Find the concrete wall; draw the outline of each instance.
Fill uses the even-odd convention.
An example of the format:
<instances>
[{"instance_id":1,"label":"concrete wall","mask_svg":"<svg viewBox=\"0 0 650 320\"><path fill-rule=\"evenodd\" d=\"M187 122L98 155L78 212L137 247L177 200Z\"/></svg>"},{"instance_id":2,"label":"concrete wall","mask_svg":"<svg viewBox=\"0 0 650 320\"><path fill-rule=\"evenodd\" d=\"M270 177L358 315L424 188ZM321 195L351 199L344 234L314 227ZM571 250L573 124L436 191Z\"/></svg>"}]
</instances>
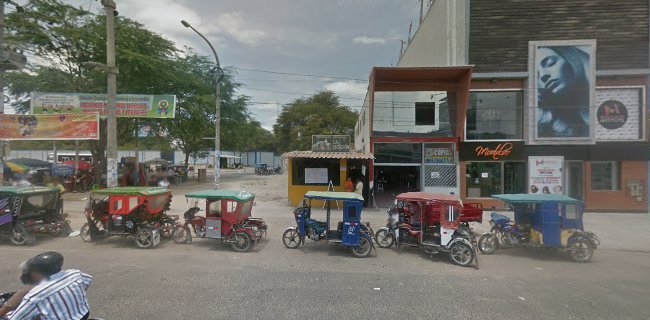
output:
<instances>
[{"instance_id":1,"label":"concrete wall","mask_svg":"<svg viewBox=\"0 0 650 320\"><path fill-rule=\"evenodd\" d=\"M469 0L435 0L429 10L421 25L416 32L397 65L401 67L445 66L469 64L467 60L469 13ZM492 1L497 3L500 1Z\"/></svg>"},{"instance_id":2,"label":"concrete wall","mask_svg":"<svg viewBox=\"0 0 650 320\"><path fill-rule=\"evenodd\" d=\"M367 92L362 109L359 114L358 120L355 126L355 133L354 142L356 151L365 152L370 152L370 99L370 92Z\"/></svg>"}]
</instances>

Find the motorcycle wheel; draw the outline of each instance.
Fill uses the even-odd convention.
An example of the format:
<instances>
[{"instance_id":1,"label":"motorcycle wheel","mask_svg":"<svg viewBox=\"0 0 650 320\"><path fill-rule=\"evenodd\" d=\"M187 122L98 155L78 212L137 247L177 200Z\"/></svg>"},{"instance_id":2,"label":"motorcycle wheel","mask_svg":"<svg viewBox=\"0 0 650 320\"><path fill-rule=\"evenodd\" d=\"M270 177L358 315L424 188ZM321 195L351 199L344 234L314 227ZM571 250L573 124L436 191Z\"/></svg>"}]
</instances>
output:
<instances>
[{"instance_id":1,"label":"motorcycle wheel","mask_svg":"<svg viewBox=\"0 0 650 320\"><path fill-rule=\"evenodd\" d=\"M135 243L138 248L147 249L148 249L153 247L154 237L153 233L150 229L141 227L136 231L135 238Z\"/></svg>"},{"instance_id":2,"label":"motorcycle wheel","mask_svg":"<svg viewBox=\"0 0 650 320\"><path fill-rule=\"evenodd\" d=\"M233 239L237 242L231 243L231 247L234 251L239 252L246 252L250 250L252 243L251 237L245 232L238 232L233 235Z\"/></svg>"},{"instance_id":3,"label":"motorcycle wheel","mask_svg":"<svg viewBox=\"0 0 650 320\"><path fill-rule=\"evenodd\" d=\"M24 225L20 223L13 225L12 234L10 239L13 245L22 246L32 244L34 241L34 235L30 233Z\"/></svg>"},{"instance_id":4,"label":"motorcycle wheel","mask_svg":"<svg viewBox=\"0 0 650 320\"><path fill-rule=\"evenodd\" d=\"M496 236L490 233L486 233L488 234L483 234L480 238L478 242L478 247L482 254L491 254L495 252L497 247L497 243L498 241Z\"/></svg>"},{"instance_id":5,"label":"motorcycle wheel","mask_svg":"<svg viewBox=\"0 0 650 320\"><path fill-rule=\"evenodd\" d=\"M457 242L452 244L449 250L449 255L450 259L454 264L465 267L469 266L472 262L474 260L475 254L474 250L470 246L463 242Z\"/></svg>"},{"instance_id":6,"label":"motorcycle wheel","mask_svg":"<svg viewBox=\"0 0 650 320\"><path fill-rule=\"evenodd\" d=\"M86 223L81 227L80 232L80 236L83 242L92 242L92 238L90 234L90 228L88 223Z\"/></svg>"},{"instance_id":7,"label":"motorcycle wheel","mask_svg":"<svg viewBox=\"0 0 650 320\"><path fill-rule=\"evenodd\" d=\"M295 229L287 229L283 234L282 238L284 246L291 249L295 249L299 247L301 242L300 235L300 233Z\"/></svg>"},{"instance_id":8,"label":"motorcycle wheel","mask_svg":"<svg viewBox=\"0 0 650 320\"><path fill-rule=\"evenodd\" d=\"M371 240L366 237L361 236L359 240L359 245L356 247L352 247L351 250L352 254L356 257L361 258L368 256L371 253L372 249L372 244Z\"/></svg>"},{"instance_id":9,"label":"motorcycle wheel","mask_svg":"<svg viewBox=\"0 0 650 320\"><path fill-rule=\"evenodd\" d=\"M181 226L177 226L173 229L172 233L172 237L173 241L177 244L183 244L191 242L191 232L189 228L187 227Z\"/></svg>"},{"instance_id":10,"label":"motorcycle wheel","mask_svg":"<svg viewBox=\"0 0 650 320\"><path fill-rule=\"evenodd\" d=\"M389 230L383 229L379 229L375 234L375 241L379 247L383 248L387 248L391 247L394 243L395 241L394 236Z\"/></svg>"},{"instance_id":11,"label":"motorcycle wheel","mask_svg":"<svg viewBox=\"0 0 650 320\"><path fill-rule=\"evenodd\" d=\"M171 221L166 221L162 224L162 228L161 237L164 239L168 239L172 238L174 227L175 229L175 224Z\"/></svg>"},{"instance_id":12,"label":"motorcycle wheel","mask_svg":"<svg viewBox=\"0 0 650 320\"><path fill-rule=\"evenodd\" d=\"M574 261L579 262L589 262L593 256L594 251L592 245L585 239L578 239L570 245L568 249L569 253Z\"/></svg>"}]
</instances>

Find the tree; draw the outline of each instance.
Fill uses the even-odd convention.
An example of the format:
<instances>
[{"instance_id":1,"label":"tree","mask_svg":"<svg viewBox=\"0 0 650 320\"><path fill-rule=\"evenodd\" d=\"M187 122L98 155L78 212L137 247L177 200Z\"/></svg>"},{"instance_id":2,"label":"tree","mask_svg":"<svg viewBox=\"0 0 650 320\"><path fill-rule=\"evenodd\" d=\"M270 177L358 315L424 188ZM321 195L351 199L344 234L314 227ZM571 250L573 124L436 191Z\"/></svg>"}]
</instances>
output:
<instances>
[{"instance_id":1,"label":"tree","mask_svg":"<svg viewBox=\"0 0 650 320\"><path fill-rule=\"evenodd\" d=\"M308 150L311 146L311 135L346 135L351 136L354 131L354 127L359 113L353 111L348 107L340 104L339 99L334 92L327 90L323 90L312 96L298 99L284 107L273 128L275 136L278 151L283 152L294 150Z\"/></svg>"}]
</instances>

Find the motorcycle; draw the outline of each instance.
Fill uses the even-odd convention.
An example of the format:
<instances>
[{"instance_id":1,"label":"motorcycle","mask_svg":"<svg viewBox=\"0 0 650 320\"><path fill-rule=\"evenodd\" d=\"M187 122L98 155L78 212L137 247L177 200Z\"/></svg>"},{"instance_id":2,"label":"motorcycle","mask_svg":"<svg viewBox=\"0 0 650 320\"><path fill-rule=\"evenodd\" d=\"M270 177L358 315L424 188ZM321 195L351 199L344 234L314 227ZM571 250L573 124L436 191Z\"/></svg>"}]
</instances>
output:
<instances>
[{"instance_id":1,"label":"motorcycle","mask_svg":"<svg viewBox=\"0 0 650 320\"><path fill-rule=\"evenodd\" d=\"M187 236L183 237L179 236L180 232L173 232L177 236L173 236L174 242L179 244L184 243L188 243L192 242L192 232L189 230L193 230L194 236L200 238L204 238L206 234L206 217L197 217L196 214L202 210L197 206L190 208L184 213L184 217L185 223L181 226L177 226L174 228L179 228L185 230L184 234Z\"/></svg>"},{"instance_id":2,"label":"motorcycle","mask_svg":"<svg viewBox=\"0 0 650 320\"><path fill-rule=\"evenodd\" d=\"M509 217L493 212L491 215L491 219L490 223L492 226L491 231L482 235L477 243L480 251L485 254L493 253L499 246L504 246L511 247L524 245L530 243L529 230L511 221Z\"/></svg>"},{"instance_id":3,"label":"motorcycle","mask_svg":"<svg viewBox=\"0 0 650 320\"><path fill-rule=\"evenodd\" d=\"M399 236L398 227L400 220L400 210L395 203L387 210L388 216L386 220L386 225L384 228L380 228L374 235L375 241L379 247L384 248L389 248L394 244L398 242Z\"/></svg>"}]
</instances>

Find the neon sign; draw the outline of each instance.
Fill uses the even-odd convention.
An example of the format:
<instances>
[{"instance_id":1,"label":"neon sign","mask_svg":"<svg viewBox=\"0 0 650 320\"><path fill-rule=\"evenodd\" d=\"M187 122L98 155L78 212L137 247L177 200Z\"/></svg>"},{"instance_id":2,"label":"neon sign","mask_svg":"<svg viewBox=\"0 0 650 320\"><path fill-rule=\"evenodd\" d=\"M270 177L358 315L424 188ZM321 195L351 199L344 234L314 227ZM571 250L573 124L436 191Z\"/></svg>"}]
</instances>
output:
<instances>
[{"instance_id":1,"label":"neon sign","mask_svg":"<svg viewBox=\"0 0 650 320\"><path fill-rule=\"evenodd\" d=\"M477 146L475 150L476 156L480 156L494 159L495 160L499 160L499 158L508 156L512 153L513 143L502 143L493 148L481 146Z\"/></svg>"}]
</instances>

